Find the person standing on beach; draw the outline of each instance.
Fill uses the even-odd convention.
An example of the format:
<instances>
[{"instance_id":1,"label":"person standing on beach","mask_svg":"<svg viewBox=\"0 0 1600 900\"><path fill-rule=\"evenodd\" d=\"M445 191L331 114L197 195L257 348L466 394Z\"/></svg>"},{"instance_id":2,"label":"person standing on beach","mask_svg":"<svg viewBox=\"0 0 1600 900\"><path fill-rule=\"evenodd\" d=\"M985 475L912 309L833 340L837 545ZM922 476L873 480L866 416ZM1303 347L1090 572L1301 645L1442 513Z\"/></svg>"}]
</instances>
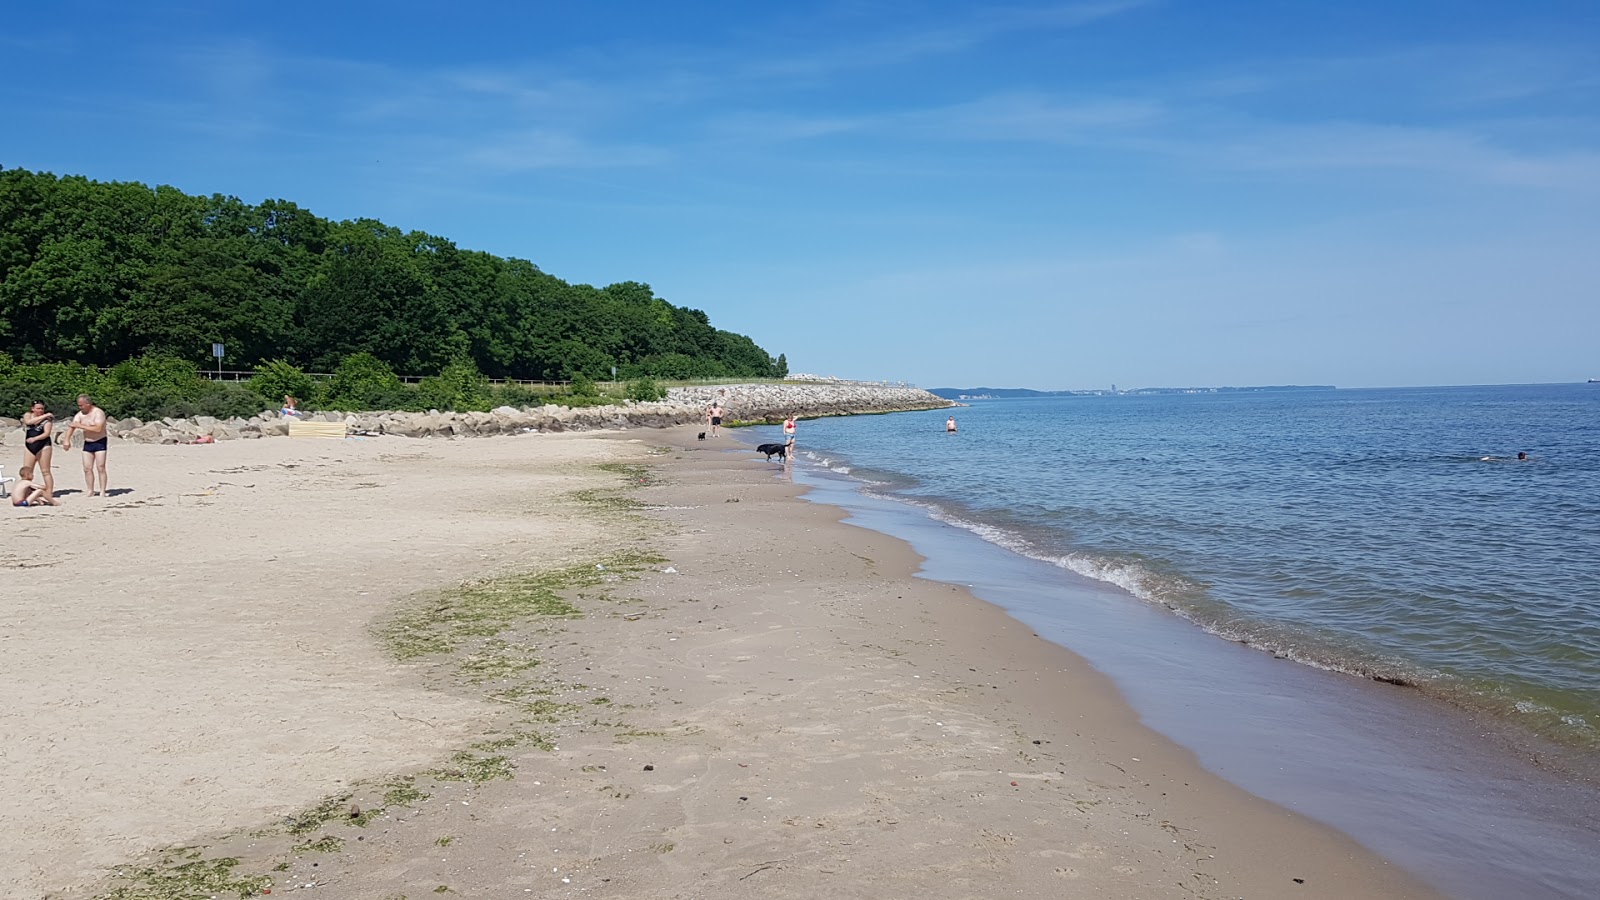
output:
<instances>
[{"instance_id":1,"label":"person standing on beach","mask_svg":"<svg viewBox=\"0 0 1600 900\"><path fill-rule=\"evenodd\" d=\"M99 496L108 492L107 457L107 417L103 410L95 405L89 395L80 394L77 400L79 410L67 427L62 436L63 446L69 447L73 431L82 431L84 435L83 454L83 466L89 497L98 496L95 487L97 473L100 486Z\"/></svg>"},{"instance_id":2,"label":"person standing on beach","mask_svg":"<svg viewBox=\"0 0 1600 900\"><path fill-rule=\"evenodd\" d=\"M707 417L709 421L712 437L717 437L723 420L724 410L721 404L720 400L713 402L712 406L708 408Z\"/></svg>"},{"instance_id":3,"label":"person standing on beach","mask_svg":"<svg viewBox=\"0 0 1600 900\"><path fill-rule=\"evenodd\" d=\"M956 421L953 415L947 419L946 426L946 433L957 433L957 428Z\"/></svg>"},{"instance_id":4,"label":"person standing on beach","mask_svg":"<svg viewBox=\"0 0 1600 900\"><path fill-rule=\"evenodd\" d=\"M40 476L46 496L53 499L55 490L51 466L53 451L52 445L54 420L53 414L47 411L41 402L35 402L22 417L22 423L25 429L25 454L21 469L23 481L31 480L36 468Z\"/></svg>"},{"instance_id":5,"label":"person standing on beach","mask_svg":"<svg viewBox=\"0 0 1600 900\"><path fill-rule=\"evenodd\" d=\"M783 424L783 430L786 441L786 458L792 458L794 451L797 427L795 416L791 414L786 419Z\"/></svg>"}]
</instances>

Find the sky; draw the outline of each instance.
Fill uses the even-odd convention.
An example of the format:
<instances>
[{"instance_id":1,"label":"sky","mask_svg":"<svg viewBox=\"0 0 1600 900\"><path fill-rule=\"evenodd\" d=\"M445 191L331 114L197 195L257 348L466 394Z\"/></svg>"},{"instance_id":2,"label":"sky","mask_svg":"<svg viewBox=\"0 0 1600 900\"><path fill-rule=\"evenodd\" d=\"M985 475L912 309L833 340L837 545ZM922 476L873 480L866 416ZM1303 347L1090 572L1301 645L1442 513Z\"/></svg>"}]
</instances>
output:
<instances>
[{"instance_id":1,"label":"sky","mask_svg":"<svg viewBox=\"0 0 1600 900\"><path fill-rule=\"evenodd\" d=\"M847 0L818 3L308 3L65 3L10 8L0 23L0 166L174 186L191 193L288 199L332 219L367 217L533 263L572 282L637 281L788 358L792 371L943 386L1025 386L1045 389L1298 383L1361 386L1558 382L1600 377L1600 5L1590 0L1347 2L1143 0L997 4Z\"/></svg>"}]
</instances>

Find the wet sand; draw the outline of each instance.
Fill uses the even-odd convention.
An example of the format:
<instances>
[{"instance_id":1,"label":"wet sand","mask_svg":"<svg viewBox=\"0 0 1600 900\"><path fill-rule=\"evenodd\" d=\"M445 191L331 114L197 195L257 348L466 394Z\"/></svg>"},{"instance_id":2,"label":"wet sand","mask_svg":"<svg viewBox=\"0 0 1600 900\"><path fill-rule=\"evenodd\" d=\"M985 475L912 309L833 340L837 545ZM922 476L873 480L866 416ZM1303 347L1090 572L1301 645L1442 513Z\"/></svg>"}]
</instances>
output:
<instances>
[{"instance_id":1,"label":"wet sand","mask_svg":"<svg viewBox=\"0 0 1600 900\"><path fill-rule=\"evenodd\" d=\"M903 541L841 523L839 510L806 502L775 468L728 440L701 444L692 427L600 437L546 435L450 442L395 439L322 445L276 440L215 446L126 448L112 484L162 484L165 490L24 513L11 524L6 604L22 611L7 628L0 678L25 686L0 729L0 781L14 801L0 812L0 829L24 838L20 865L0 867L0 893L90 897L103 867L169 843L205 843L271 879L275 893L316 884L319 896L377 898L448 891L464 896L719 897L1307 897L1434 897L1429 889L1339 833L1254 797L1203 771L1190 754L1143 727L1109 682L1076 657L960 588L914 578L920 559ZM336 852L297 851L245 832L376 775L426 768L482 736L506 731L505 679L444 678L438 665L395 662L370 633L412 594L478 576L586 560L617 549L645 547L665 557L640 577L567 593L584 617L517 628L507 639L536 651L541 743L503 750L514 779L418 781L427 798L392 804L359 823L331 820L302 836L336 838ZM649 466L652 477L624 476L645 510L572 503L571 492L619 477L591 467L616 457ZM87 540L97 546L97 591L74 592ZM432 478L453 479L443 503L424 488ZM653 457L628 439L678 448ZM303 471L312 479L304 496L289 489Z\"/></svg>"}]
</instances>

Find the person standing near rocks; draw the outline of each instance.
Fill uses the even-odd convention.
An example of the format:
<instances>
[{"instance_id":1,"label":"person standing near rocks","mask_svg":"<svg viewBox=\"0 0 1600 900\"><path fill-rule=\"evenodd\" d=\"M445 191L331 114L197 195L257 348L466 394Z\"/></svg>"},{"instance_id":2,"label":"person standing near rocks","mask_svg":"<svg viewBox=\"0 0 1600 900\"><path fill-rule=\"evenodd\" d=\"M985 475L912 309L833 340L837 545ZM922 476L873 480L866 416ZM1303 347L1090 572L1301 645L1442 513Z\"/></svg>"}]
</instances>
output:
<instances>
[{"instance_id":1,"label":"person standing near rocks","mask_svg":"<svg viewBox=\"0 0 1600 900\"><path fill-rule=\"evenodd\" d=\"M724 414L724 409L721 404L721 400L717 400L708 408L707 415L709 423L712 437L718 437Z\"/></svg>"},{"instance_id":2,"label":"person standing near rocks","mask_svg":"<svg viewBox=\"0 0 1600 900\"><path fill-rule=\"evenodd\" d=\"M26 450L21 470L23 481L30 480L37 469L47 497L54 498L54 484L51 466L53 451L52 447L54 418L41 402L34 402L21 419L25 432L24 446Z\"/></svg>"},{"instance_id":3,"label":"person standing near rocks","mask_svg":"<svg viewBox=\"0 0 1600 900\"><path fill-rule=\"evenodd\" d=\"M83 454L83 466L89 497L97 496L95 486L98 473L101 496L108 491L108 480L106 459L108 442L107 429L107 418L105 412L94 404L89 395L80 394L77 400L79 411L68 425L62 435L63 446L69 447L73 431L82 431L84 435Z\"/></svg>"}]
</instances>

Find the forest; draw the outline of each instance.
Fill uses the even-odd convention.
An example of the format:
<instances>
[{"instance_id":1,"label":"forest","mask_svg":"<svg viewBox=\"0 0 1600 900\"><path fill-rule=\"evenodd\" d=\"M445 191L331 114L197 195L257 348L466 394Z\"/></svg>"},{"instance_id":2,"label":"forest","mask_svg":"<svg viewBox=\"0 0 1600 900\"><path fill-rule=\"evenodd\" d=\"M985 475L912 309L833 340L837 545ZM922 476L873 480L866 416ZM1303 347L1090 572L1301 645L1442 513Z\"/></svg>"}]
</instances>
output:
<instances>
[{"instance_id":1,"label":"forest","mask_svg":"<svg viewBox=\"0 0 1600 900\"><path fill-rule=\"evenodd\" d=\"M0 349L9 357L0 368L45 364L102 369L142 359L210 366L212 343L225 344L225 368L250 370L272 364L307 372L335 373L347 359L376 360L389 372L423 377L466 370L493 379L563 380L624 378L782 377L788 367L745 336L713 328L705 312L670 304L642 282L623 282L602 287L568 283L525 260L460 248L444 237L394 228L374 219L330 221L283 199L251 204L227 195L194 196L175 189L0 167Z\"/></svg>"}]
</instances>

